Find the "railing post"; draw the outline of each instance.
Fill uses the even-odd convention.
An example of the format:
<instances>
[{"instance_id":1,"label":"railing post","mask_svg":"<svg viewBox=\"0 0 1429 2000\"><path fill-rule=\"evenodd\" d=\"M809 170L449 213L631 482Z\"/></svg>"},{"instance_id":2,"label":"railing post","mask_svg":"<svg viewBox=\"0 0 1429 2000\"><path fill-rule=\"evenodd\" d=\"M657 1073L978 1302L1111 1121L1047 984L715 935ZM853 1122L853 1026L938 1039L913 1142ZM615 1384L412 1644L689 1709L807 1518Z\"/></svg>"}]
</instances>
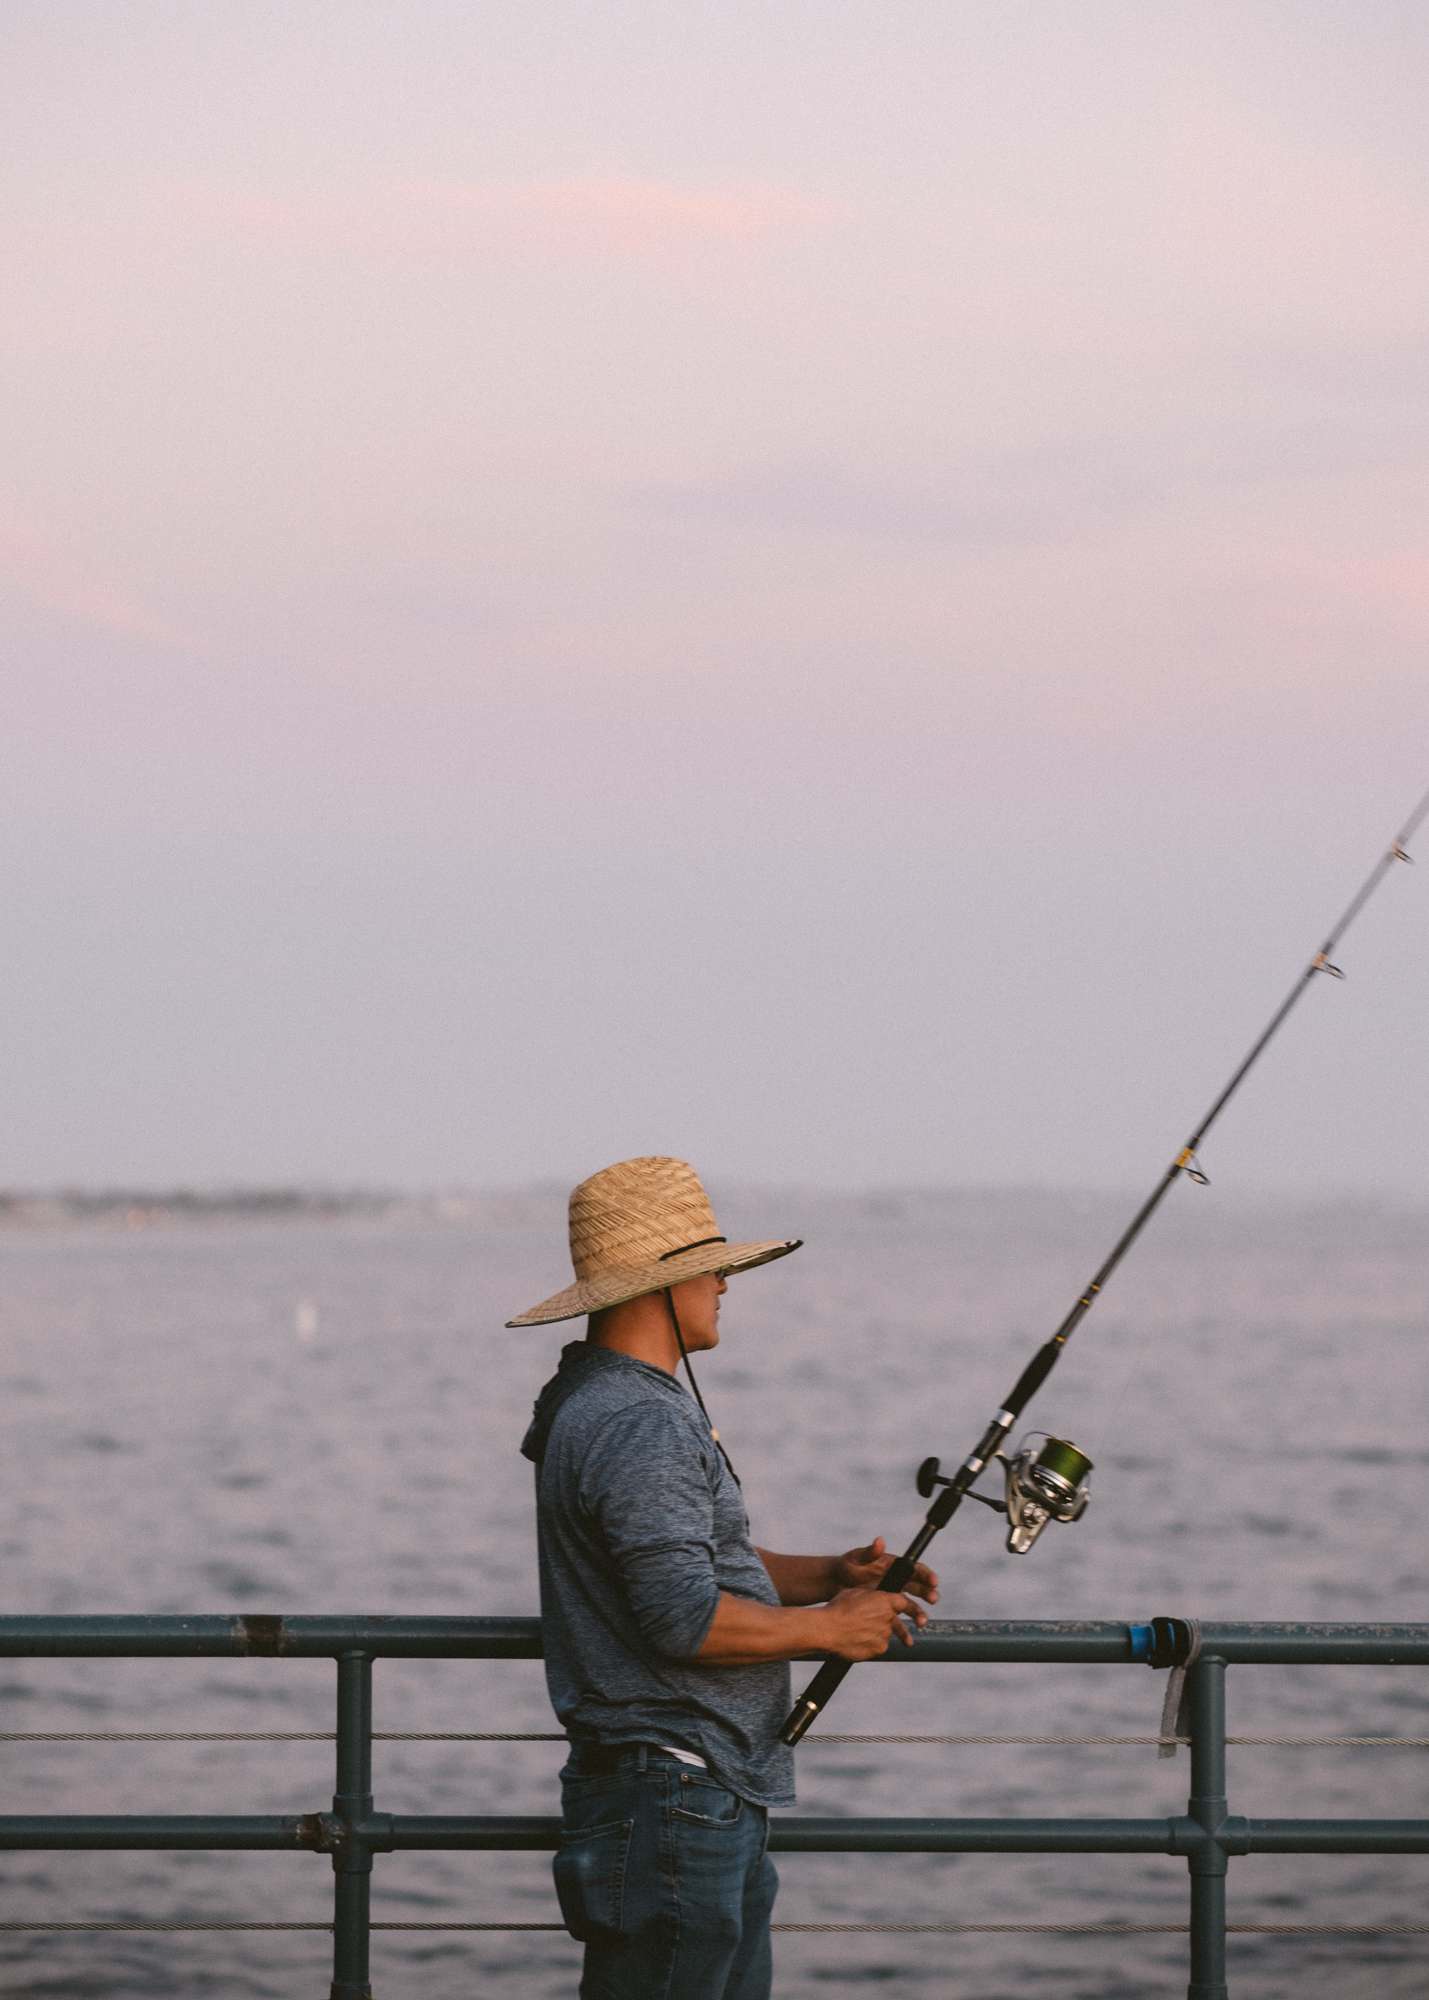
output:
<instances>
[{"instance_id":1,"label":"railing post","mask_svg":"<svg viewBox=\"0 0 1429 2000\"><path fill-rule=\"evenodd\" d=\"M1229 2000L1226 1979L1226 1880L1229 1862L1221 1836L1227 1818L1225 1734L1225 1660L1214 1656L1201 1658L1189 1671L1191 1786L1187 1813L1201 1831L1188 1858L1190 1877L1190 1974L1187 2000Z\"/></svg>"},{"instance_id":2,"label":"railing post","mask_svg":"<svg viewBox=\"0 0 1429 2000\"><path fill-rule=\"evenodd\" d=\"M348 1651L337 1658L336 1787L333 1803L334 1929L333 1977L328 2000L373 2000L370 1979L370 1899L372 1850L359 1830L372 1815L372 1658L366 1654Z\"/></svg>"}]
</instances>

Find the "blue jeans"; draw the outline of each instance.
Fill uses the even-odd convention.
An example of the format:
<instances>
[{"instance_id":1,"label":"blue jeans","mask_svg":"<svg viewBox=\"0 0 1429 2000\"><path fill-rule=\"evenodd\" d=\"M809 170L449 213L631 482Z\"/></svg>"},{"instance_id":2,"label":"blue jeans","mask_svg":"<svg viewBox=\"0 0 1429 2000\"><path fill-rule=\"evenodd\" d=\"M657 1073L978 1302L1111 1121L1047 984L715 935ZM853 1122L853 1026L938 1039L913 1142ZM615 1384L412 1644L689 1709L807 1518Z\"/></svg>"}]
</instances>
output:
<instances>
[{"instance_id":1,"label":"blue jeans","mask_svg":"<svg viewBox=\"0 0 1429 2000\"><path fill-rule=\"evenodd\" d=\"M771 1990L770 1915L779 1879L767 1855L768 1813L725 1789L706 1771L686 1766L653 1746L631 1746L601 1758L616 1767L592 1772L576 1752L562 1773L563 1829L554 1874L563 1917L571 1934L586 1944L580 2000L767 2000Z\"/></svg>"}]
</instances>

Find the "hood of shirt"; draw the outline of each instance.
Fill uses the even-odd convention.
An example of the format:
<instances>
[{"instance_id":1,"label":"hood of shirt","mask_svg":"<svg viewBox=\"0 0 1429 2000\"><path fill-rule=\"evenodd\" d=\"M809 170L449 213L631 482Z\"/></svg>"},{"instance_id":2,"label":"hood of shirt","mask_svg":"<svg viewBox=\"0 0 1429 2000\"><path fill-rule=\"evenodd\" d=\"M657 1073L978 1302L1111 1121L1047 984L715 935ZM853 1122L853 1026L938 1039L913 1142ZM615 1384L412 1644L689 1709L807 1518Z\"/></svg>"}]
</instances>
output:
<instances>
[{"instance_id":1,"label":"hood of shirt","mask_svg":"<svg viewBox=\"0 0 1429 2000\"><path fill-rule=\"evenodd\" d=\"M543 1386L534 1404L532 1418L520 1446L521 1453L535 1464L540 1465L556 1415L570 1396L583 1387L599 1372L634 1368L650 1375L677 1394L683 1393L678 1383L663 1370L625 1354L577 1339L563 1347L558 1372Z\"/></svg>"}]
</instances>

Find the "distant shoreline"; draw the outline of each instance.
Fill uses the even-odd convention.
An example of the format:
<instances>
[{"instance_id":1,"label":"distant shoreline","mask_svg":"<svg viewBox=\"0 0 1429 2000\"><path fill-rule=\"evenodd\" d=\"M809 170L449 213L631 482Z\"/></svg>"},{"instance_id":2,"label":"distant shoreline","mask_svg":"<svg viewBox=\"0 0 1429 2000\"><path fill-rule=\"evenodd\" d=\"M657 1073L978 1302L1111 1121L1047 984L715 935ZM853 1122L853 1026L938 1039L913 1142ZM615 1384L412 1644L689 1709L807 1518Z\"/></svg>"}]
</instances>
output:
<instances>
[{"instance_id":1,"label":"distant shoreline","mask_svg":"<svg viewBox=\"0 0 1429 2000\"><path fill-rule=\"evenodd\" d=\"M388 1222L523 1230L564 1218L565 1190L554 1186L416 1191L357 1187L258 1185L232 1187L0 1189L0 1231L39 1231L75 1227L130 1231L216 1224ZM777 1211L792 1231L837 1220L844 1231L881 1233L900 1224L952 1224L974 1235L1012 1220L1056 1233L1095 1231L1118 1224L1133 1195L1123 1189L959 1186L729 1189L729 1205L757 1216ZM1236 1235L1271 1217L1362 1230L1376 1218L1392 1227L1426 1211L1422 1202L1371 1189L1325 1192L1240 1189L1231 1201L1206 1202L1186 1211L1185 1221L1198 1235L1205 1228Z\"/></svg>"},{"instance_id":2,"label":"distant shoreline","mask_svg":"<svg viewBox=\"0 0 1429 2000\"><path fill-rule=\"evenodd\" d=\"M409 1197L366 1190L333 1191L259 1187L244 1189L118 1189L35 1191L0 1191L0 1226L31 1227L94 1223L133 1228L191 1221L300 1219L323 1220L386 1214L413 1205Z\"/></svg>"}]
</instances>

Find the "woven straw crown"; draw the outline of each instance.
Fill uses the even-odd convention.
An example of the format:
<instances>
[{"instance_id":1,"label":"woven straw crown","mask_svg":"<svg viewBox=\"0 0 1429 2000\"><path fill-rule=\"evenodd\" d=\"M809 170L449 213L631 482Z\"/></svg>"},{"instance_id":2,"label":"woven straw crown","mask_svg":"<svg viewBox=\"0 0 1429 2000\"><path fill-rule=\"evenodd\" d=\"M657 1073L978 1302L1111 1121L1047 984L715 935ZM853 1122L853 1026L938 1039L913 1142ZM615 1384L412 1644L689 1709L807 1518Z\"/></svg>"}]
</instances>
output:
<instances>
[{"instance_id":1,"label":"woven straw crown","mask_svg":"<svg viewBox=\"0 0 1429 2000\"><path fill-rule=\"evenodd\" d=\"M798 1239L729 1244L720 1233L711 1204L697 1175L685 1161L651 1155L617 1163L586 1179L572 1191L569 1206L570 1251L576 1282L505 1324L511 1327L555 1322L594 1312L709 1272L733 1273L771 1261L799 1247Z\"/></svg>"}]
</instances>

